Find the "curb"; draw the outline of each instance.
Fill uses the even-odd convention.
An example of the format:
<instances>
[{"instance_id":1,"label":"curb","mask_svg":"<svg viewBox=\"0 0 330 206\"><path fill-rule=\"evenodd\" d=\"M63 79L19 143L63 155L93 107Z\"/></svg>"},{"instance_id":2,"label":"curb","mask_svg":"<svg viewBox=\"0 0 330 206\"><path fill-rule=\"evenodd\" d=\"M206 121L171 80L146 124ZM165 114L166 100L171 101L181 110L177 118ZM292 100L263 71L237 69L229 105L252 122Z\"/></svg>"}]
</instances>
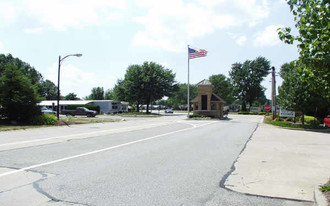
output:
<instances>
[{"instance_id":1,"label":"curb","mask_svg":"<svg viewBox=\"0 0 330 206\"><path fill-rule=\"evenodd\" d=\"M318 185L316 188L315 186L314 192L314 196L315 202L317 206L328 206L328 204L327 200L323 194L318 188L320 187Z\"/></svg>"}]
</instances>

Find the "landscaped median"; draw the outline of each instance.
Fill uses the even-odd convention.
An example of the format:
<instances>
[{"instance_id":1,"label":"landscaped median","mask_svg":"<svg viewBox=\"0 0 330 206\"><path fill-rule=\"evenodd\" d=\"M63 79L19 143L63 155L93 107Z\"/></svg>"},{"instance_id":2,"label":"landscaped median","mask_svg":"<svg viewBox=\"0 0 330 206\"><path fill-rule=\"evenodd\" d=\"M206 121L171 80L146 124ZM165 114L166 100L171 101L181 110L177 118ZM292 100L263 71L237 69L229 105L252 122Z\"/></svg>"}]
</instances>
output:
<instances>
[{"instance_id":1,"label":"landscaped median","mask_svg":"<svg viewBox=\"0 0 330 206\"><path fill-rule=\"evenodd\" d=\"M106 115L112 116L116 116L131 117L159 117L163 115L155 113L138 112L125 112L123 113L112 114L108 114Z\"/></svg>"},{"instance_id":2,"label":"landscaped median","mask_svg":"<svg viewBox=\"0 0 330 206\"><path fill-rule=\"evenodd\" d=\"M285 128L302 129L318 129L322 130L327 129L321 125L319 120L317 120L317 118L310 116L306 116L305 114L304 118L305 120L303 125L302 120L302 118L301 117L297 117L296 119L288 117L289 118L281 118L279 117L274 120L273 121L271 116L266 116L264 120L265 123Z\"/></svg>"}]
</instances>

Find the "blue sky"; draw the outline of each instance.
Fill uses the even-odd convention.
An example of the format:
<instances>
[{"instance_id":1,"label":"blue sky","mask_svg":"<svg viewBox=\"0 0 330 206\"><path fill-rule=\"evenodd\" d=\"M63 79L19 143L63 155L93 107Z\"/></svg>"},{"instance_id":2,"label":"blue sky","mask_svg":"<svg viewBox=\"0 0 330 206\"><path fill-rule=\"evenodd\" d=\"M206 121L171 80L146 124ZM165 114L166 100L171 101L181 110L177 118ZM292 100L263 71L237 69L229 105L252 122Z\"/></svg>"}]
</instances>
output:
<instances>
[{"instance_id":1,"label":"blue sky","mask_svg":"<svg viewBox=\"0 0 330 206\"><path fill-rule=\"evenodd\" d=\"M65 95L73 91L81 98L89 95L92 88L99 86L109 89L114 86L118 79L124 78L127 67L132 64L141 64L145 61L153 61L162 65L176 73L176 80L181 83L187 83L187 47L188 43L193 48L201 48L208 51L208 57L190 60L190 83L196 83L214 74L223 74L227 76L233 63L254 59L259 56L265 56L278 71L282 64L297 59L298 55L297 47L293 45L286 45L278 39L276 28L285 26L294 27L293 17L285 0L134 0L54 0L50 1L40 0L0 0L0 53L11 54L35 67L43 76L57 84L58 57L78 53L84 54L81 58L71 57L63 62L61 69L61 93ZM266 96L270 98L271 79L269 75L263 83L266 88Z\"/></svg>"}]
</instances>

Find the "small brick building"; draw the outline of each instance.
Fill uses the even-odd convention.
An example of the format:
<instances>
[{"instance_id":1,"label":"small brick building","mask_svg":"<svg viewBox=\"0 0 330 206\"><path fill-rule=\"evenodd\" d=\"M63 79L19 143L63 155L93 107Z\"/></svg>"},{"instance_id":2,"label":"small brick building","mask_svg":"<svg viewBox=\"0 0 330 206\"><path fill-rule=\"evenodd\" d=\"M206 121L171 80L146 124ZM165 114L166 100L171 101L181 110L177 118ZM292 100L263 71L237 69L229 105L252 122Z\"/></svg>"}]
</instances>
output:
<instances>
[{"instance_id":1,"label":"small brick building","mask_svg":"<svg viewBox=\"0 0 330 206\"><path fill-rule=\"evenodd\" d=\"M215 94L212 91L213 86L209 80L203 79L205 80L203 80L197 84L198 88L198 96L192 100L193 106L193 114L197 114L214 117L219 118L223 118L224 114L223 109L225 102L225 101Z\"/></svg>"}]
</instances>

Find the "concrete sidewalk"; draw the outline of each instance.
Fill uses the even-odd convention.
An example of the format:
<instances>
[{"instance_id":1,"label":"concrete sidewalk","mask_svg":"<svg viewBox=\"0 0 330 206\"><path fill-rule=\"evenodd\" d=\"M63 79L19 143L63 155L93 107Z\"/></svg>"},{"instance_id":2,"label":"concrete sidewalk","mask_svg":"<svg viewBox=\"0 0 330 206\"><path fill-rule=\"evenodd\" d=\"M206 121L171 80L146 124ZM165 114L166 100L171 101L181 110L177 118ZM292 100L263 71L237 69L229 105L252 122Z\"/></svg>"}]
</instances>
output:
<instances>
[{"instance_id":1,"label":"concrete sidewalk","mask_svg":"<svg viewBox=\"0 0 330 206\"><path fill-rule=\"evenodd\" d=\"M330 177L330 134L306 131L290 130L260 123L258 128L235 164L235 169L227 179L225 183L225 187L231 190L243 193L265 196L301 200L310 201L314 201L314 189L320 184L326 183Z\"/></svg>"}]
</instances>

